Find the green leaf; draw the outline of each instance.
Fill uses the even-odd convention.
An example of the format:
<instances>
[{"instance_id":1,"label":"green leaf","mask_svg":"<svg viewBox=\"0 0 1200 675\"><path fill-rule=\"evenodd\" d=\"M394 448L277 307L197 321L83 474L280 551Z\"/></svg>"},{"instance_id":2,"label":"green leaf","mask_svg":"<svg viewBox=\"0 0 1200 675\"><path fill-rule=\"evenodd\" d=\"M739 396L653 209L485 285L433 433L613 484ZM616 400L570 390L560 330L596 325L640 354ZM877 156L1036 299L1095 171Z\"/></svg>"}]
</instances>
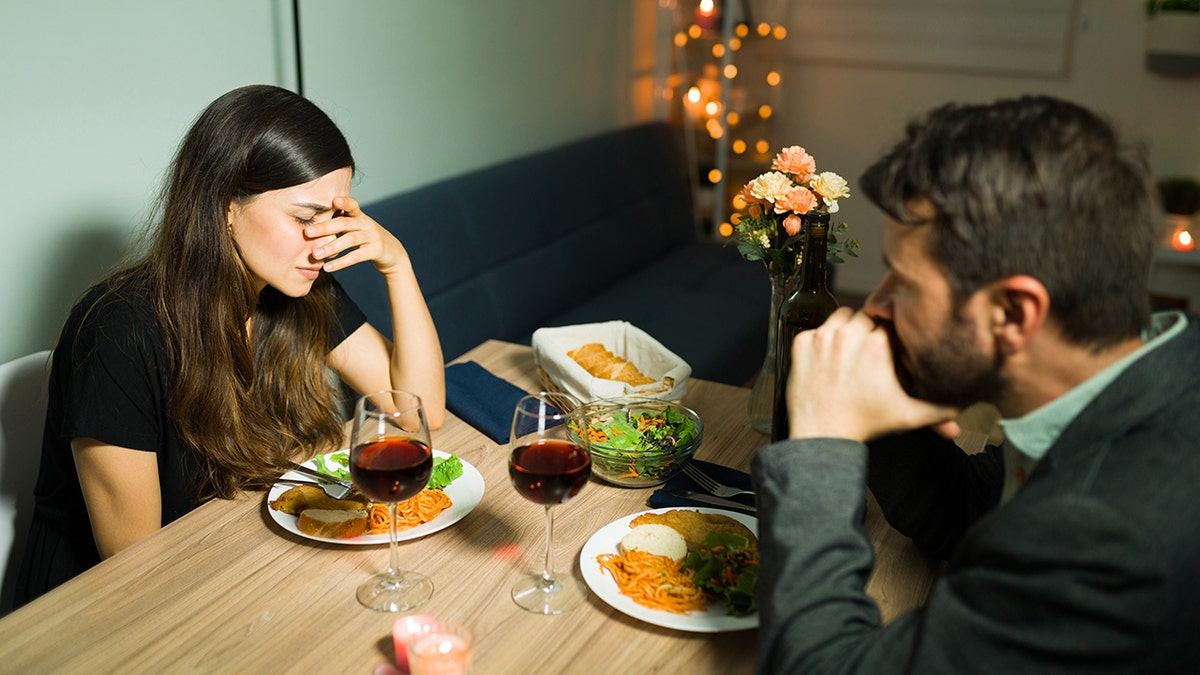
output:
<instances>
[{"instance_id":1,"label":"green leaf","mask_svg":"<svg viewBox=\"0 0 1200 675\"><path fill-rule=\"evenodd\" d=\"M443 489L455 480L463 475L463 466L461 460L455 455L451 455L445 458L435 457L433 461L433 468L430 479L427 485L427 489Z\"/></svg>"}]
</instances>

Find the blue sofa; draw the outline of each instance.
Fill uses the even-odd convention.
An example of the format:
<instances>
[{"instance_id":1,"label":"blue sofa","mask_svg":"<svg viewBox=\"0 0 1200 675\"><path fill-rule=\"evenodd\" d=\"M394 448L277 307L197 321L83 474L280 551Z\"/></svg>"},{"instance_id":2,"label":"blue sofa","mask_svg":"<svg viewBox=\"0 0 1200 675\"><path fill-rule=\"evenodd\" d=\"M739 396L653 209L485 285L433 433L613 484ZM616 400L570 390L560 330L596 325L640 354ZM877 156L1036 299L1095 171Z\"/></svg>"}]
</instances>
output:
<instances>
[{"instance_id":1,"label":"blue sofa","mask_svg":"<svg viewBox=\"0 0 1200 675\"><path fill-rule=\"evenodd\" d=\"M688 172L675 129L663 123L651 123L612 131L440 181L364 205L364 210L398 237L409 250L448 361L489 338L528 344L535 328L622 319L646 331L690 364L695 377L742 385L755 374L764 357L770 282L760 264L743 260L734 247L697 238ZM382 279L368 266L356 266L335 275L377 328L391 335L386 293Z\"/></svg>"}]
</instances>

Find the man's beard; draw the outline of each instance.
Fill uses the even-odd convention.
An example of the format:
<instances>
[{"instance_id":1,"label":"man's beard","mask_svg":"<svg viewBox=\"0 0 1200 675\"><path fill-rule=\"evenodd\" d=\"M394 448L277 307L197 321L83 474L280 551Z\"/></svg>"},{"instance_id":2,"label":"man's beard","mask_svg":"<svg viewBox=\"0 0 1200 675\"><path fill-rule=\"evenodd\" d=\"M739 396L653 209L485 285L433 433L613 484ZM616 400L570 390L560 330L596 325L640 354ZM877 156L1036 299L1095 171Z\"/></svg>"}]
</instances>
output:
<instances>
[{"instance_id":1,"label":"man's beard","mask_svg":"<svg viewBox=\"0 0 1200 675\"><path fill-rule=\"evenodd\" d=\"M909 395L929 402L961 408L980 401L995 402L1009 384L1001 372L1006 358L999 349L991 360L974 347L972 325L955 316L936 342L910 352L900 344L892 324L884 324L891 341L897 375L902 386ZM902 355L909 357L907 363Z\"/></svg>"}]
</instances>

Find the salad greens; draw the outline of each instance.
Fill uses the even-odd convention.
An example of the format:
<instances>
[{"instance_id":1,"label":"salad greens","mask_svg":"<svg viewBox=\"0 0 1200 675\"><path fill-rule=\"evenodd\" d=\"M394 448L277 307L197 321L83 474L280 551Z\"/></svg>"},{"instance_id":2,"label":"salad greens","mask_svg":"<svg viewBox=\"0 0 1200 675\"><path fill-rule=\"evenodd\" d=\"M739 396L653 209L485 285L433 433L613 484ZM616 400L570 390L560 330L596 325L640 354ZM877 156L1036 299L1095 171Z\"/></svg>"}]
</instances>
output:
<instances>
[{"instance_id":1,"label":"salad greens","mask_svg":"<svg viewBox=\"0 0 1200 675\"><path fill-rule=\"evenodd\" d=\"M447 457L433 457L433 469L426 489L443 489L455 480L463 475L463 466L461 460L454 454ZM345 450L324 455L315 455L313 460L318 470L324 473L346 480L351 480L349 469L349 451Z\"/></svg>"},{"instance_id":2,"label":"salad greens","mask_svg":"<svg viewBox=\"0 0 1200 675\"><path fill-rule=\"evenodd\" d=\"M758 569L758 557L756 549L745 536L727 533L712 533L706 537L698 550L689 553L680 568L684 570L694 570L694 582L707 594L724 600L727 614L734 616L743 616L757 612L756 592Z\"/></svg>"},{"instance_id":3,"label":"salad greens","mask_svg":"<svg viewBox=\"0 0 1200 675\"><path fill-rule=\"evenodd\" d=\"M677 453L677 448L691 443L697 435L697 428L694 420L673 407L666 407L662 410L650 409L617 410L608 415L598 415L590 418L586 432L592 445L597 447L606 458L616 456L628 463L628 471L623 477L656 478L670 471L675 462L667 461ZM578 428L572 428L576 434L582 436Z\"/></svg>"}]
</instances>

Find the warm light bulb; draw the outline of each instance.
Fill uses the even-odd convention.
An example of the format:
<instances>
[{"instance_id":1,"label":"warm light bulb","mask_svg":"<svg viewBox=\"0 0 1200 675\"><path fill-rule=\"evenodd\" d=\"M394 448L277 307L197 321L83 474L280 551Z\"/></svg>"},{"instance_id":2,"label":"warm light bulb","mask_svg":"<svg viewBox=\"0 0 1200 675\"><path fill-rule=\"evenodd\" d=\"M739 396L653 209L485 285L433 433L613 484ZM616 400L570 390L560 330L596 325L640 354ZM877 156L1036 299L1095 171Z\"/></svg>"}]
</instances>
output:
<instances>
[{"instance_id":1,"label":"warm light bulb","mask_svg":"<svg viewBox=\"0 0 1200 675\"><path fill-rule=\"evenodd\" d=\"M727 64L723 71L724 76L728 79L732 79L736 77L738 71L737 67L733 64Z\"/></svg>"},{"instance_id":2,"label":"warm light bulb","mask_svg":"<svg viewBox=\"0 0 1200 675\"><path fill-rule=\"evenodd\" d=\"M749 32L749 28L746 23L741 23L737 25L735 30L737 37L744 37L748 36Z\"/></svg>"},{"instance_id":3,"label":"warm light bulb","mask_svg":"<svg viewBox=\"0 0 1200 675\"><path fill-rule=\"evenodd\" d=\"M702 34L702 30L700 26L692 23L688 30L688 34L691 38L695 39L699 39Z\"/></svg>"},{"instance_id":4,"label":"warm light bulb","mask_svg":"<svg viewBox=\"0 0 1200 675\"><path fill-rule=\"evenodd\" d=\"M720 182L722 178L722 172L718 169L714 168L708 172L708 178L711 183L716 184Z\"/></svg>"},{"instance_id":5,"label":"warm light bulb","mask_svg":"<svg viewBox=\"0 0 1200 675\"><path fill-rule=\"evenodd\" d=\"M744 153L747 147L745 141L741 139L736 139L732 144L732 149L734 153L739 155Z\"/></svg>"},{"instance_id":6,"label":"warm light bulb","mask_svg":"<svg viewBox=\"0 0 1200 675\"><path fill-rule=\"evenodd\" d=\"M724 135L724 130L720 122L716 119L711 119L706 123L706 128L711 138L718 139Z\"/></svg>"},{"instance_id":7,"label":"warm light bulb","mask_svg":"<svg viewBox=\"0 0 1200 675\"><path fill-rule=\"evenodd\" d=\"M776 86L780 83L781 79L781 75L776 71L772 71L767 74L766 79L769 86Z\"/></svg>"},{"instance_id":8,"label":"warm light bulb","mask_svg":"<svg viewBox=\"0 0 1200 675\"><path fill-rule=\"evenodd\" d=\"M710 116L715 116L720 110L720 104L715 101L709 101L705 106L705 112Z\"/></svg>"},{"instance_id":9,"label":"warm light bulb","mask_svg":"<svg viewBox=\"0 0 1200 675\"><path fill-rule=\"evenodd\" d=\"M767 119L771 117L773 113L771 106L765 104L759 107L759 116L763 119Z\"/></svg>"},{"instance_id":10,"label":"warm light bulb","mask_svg":"<svg viewBox=\"0 0 1200 675\"><path fill-rule=\"evenodd\" d=\"M733 197L732 202L733 207L738 210L744 209L748 205L740 192ZM731 217L736 225L740 220L740 214L735 213Z\"/></svg>"},{"instance_id":11,"label":"warm light bulb","mask_svg":"<svg viewBox=\"0 0 1200 675\"><path fill-rule=\"evenodd\" d=\"M701 97L701 93L699 88L696 86L694 86L689 89L687 93L687 97L688 101L694 104L699 102Z\"/></svg>"},{"instance_id":12,"label":"warm light bulb","mask_svg":"<svg viewBox=\"0 0 1200 675\"><path fill-rule=\"evenodd\" d=\"M682 47L686 45L688 41L688 36L684 32L680 32L674 35L674 44L678 47Z\"/></svg>"},{"instance_id":13,"label":"warm light bulb","mask_svg":"<svg viewBox=\"0 0 1200 675\"><path fill-rule=\"evenodd\" d=\"M769 151L770 147L769 143L765 139L761 139L757 141L755 147L757 152L761 154L765 154Z\"/></svg>"},{"instance_id":14,"label":"warm light bulb","mask_svg":"<svg viewBox=\"0 0 1200 675\"><path fill-rule=\"evenodd\" d=\"M771 27L769 23L763 22L757 25L757 31L760 36L765 37L771 33Z\"/></svg>"},{"instance_id":15,"label":"warm light bulb","mask_svg":"<svg viewBox=\"0 0 1200 675\"><path fill-rule=\"evenodd\" d=\"M1191 251L1195 246L1195 240L1187 229L1180 228L1173 235L1171 244L1173 249L1180 251Z\"/></svg>"},{"instance_id":16,"label":"warm light bulb","mask_svg":"<svg viewBox=\"0 0 1200 675\"><path fill-rule=\"evenodd\" d=\"M776 25L773 30L773 35L777 40L781 40L785 39L788 33L787 29L782 25Z\"/></svg>"},{"instance_id":17,"label":"warm light bulb","mask_svg":"<svg viewBox=\"0 0 1200 675\"><path fill-rule=\"evenodd\" d=\"M712 51L712 55L716 58L720 58L724 56L726 48L723 44L713 44Z\"/></svg>"},{"instance_id":18,"label":"warm light bulb","mask_svg":"<svg viewBox=\"0 0 1200 675\"><path fill-rule=\"evenodd\" d=\"M714 10L714 0L702 0L699 4L699 8L701 12L706 15L711 14Z\"/></svg>"},{"instance_id":19,"label":"warm light bulb","mask_svg":"<svg viewBox=\"0 0 1200 675\"><path fill-rule=\"evenodd\" d=\"M742 45L741 39L736 38L732 38L730 41L729 46L732 51L739 51Z\"/></svg>"},{"instance_id":20,"label":"warm light bulb","mask_svg":"<svg viewBox=\"0 0 1200 675\"><path fill-rule=\"evenodd\" d=\"M723 237L727 237L731 236L733 232L733 228L731 224L726 222L727 223L721 223L719 227L719 232Z\"/></svg>"},{"instance_id":21,"label":"warm light bulb","mask_svg":"<svg viewBox=\"0 0 1200 675\"><path fill-rule=\"evenodd\" d=\"M731 126L735 126L740 122L740 115L736 111L732 111L727 114L726 119L727 124Z\"/></svg>"}]
</instances>

